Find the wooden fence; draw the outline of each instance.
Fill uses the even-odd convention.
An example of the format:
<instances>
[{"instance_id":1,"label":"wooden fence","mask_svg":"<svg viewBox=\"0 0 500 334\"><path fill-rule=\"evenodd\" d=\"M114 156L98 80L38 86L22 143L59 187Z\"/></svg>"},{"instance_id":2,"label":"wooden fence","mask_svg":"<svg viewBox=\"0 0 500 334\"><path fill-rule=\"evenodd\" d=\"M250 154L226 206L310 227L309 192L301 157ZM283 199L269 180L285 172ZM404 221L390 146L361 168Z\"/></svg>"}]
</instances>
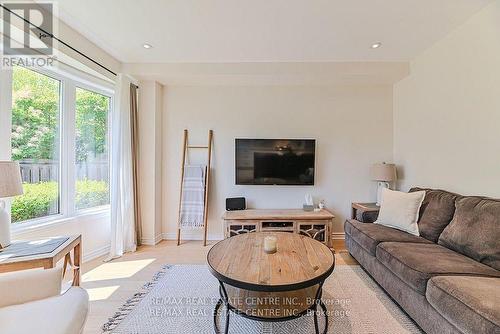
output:
<instances>
[{"instance_id":1,"label":"wooden fence","mask_svg":"<svg viewBox=\"0 0 500 334\"><path fill-rule=\"evenodd\" d=\"M23 160L18 162L20 163L22 181L26 183L36 183L54 181L59 181L59 165L57 161L50 160L36 161ZM109 165L107 161L97 161L99 162L77 163L75 171L78 180L83 180L85 179L99 181L109 181Z\"/></svg>"},{"instance_id":2,"label":"wooden fence","mask_svg":"<svg viewBox=\"0 0 500 334\"><path fill-rule=\"evenodd\" d=\"M59 182L60 174L58 161L48 160L38 160L36 161L24 160L18 162L20 163L21 175L23 183L27 183L34 184L42 182ZM107 161L97 161L99 162L82 163L78 163L75 170L77 178L77 180L85 180L104 181L109 182L109 165ZM60 201L59 197L53 201L45 212L39 212L34 218L57 214L60 212Z\"/></svg>"}]
</instances>

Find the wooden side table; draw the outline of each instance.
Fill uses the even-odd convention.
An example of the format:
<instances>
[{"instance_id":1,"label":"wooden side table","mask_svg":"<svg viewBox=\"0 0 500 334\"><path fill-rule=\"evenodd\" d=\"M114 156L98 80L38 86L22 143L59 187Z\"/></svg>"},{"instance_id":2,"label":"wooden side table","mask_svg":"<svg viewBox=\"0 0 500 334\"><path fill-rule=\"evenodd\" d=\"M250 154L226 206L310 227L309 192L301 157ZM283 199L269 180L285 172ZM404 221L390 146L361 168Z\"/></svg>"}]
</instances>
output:
<instances>
[{"instance_id":1,"label":"wooden side table","mask_svg":"<svg viewBox=\"0 0 500 334\"><path fill-rule=\"evenodd\" d=\"M365 223L371 223L376 221L380 207L375 204L377 203L363 203L353 202L352 205L352 211L351 218L359 221Z\"/></svg>"},{"instance_id":2,"label":"wooden side table","mask_svg":"<svg viewBox=\"0 0 500 334\"><path fill-rule=\"evenodd\" d=\"M76 236L68 236L38 240L26 241L15 241L10 245L0 251L0 273L39 268L49 269L55 267L58 261L64 258L63 274L63 278L68 264L72 266L74 274L72 286L80 286L80 268L82 255L81 252L81 235ZM71 258L71 252L73 249L73 261Z\"/></svg>"}]
</instances>

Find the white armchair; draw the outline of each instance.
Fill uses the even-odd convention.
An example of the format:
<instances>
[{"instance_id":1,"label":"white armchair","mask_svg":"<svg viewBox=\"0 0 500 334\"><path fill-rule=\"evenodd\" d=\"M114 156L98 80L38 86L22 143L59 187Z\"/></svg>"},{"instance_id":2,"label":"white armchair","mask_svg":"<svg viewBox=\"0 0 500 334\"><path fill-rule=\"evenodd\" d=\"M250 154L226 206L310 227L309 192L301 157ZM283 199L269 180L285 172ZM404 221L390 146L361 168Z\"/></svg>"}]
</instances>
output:
<instances>
[{"instance_id":1,"label":"white armchair","mask_svg":"<svg viewBox=\"0 0 500 334\"><path fill-rule=\"evenodd\" d=\"M8 273L0 275L0 333L11 334L31 334L35 333L46 334L82 334L88 311L88 294L83 288L73 287L61 295L62 270L58 268L44 270L30 270Z\"/></svg>"}]
</instances>

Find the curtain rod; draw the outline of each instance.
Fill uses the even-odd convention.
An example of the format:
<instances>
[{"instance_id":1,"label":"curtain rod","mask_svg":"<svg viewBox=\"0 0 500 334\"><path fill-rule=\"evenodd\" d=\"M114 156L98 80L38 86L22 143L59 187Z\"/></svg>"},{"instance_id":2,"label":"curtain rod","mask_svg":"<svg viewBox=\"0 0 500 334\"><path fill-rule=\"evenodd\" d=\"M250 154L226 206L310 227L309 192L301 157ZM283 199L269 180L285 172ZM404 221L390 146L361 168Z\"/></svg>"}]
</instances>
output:
<instances>
[{"instance_id":1,"label":"curtain rod","mask_svg":"<svg viewBox=\"0 0 500 334\"><path fill-rule=\"evenodd\" d=\"M83 53L57 37L41 28L35 25L25 18L6 7L2 4L0 4L1 7L5 10L26 22L27 23L39 30L51 38L56 40L62 44L88 60L97 65L108 72L116 76L118 75L113 71L108 68L92 58Z\"/></svg>"}]
</instances>

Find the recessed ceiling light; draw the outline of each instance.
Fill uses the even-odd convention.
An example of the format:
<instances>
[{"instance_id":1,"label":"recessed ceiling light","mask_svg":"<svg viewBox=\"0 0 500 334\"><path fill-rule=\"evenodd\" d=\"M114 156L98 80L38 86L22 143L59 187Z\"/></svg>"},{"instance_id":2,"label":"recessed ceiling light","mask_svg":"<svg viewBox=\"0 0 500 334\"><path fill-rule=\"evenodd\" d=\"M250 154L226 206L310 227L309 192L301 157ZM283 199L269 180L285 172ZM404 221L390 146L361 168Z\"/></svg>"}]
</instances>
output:
<instances>
[{"instance_id":1,"label":"recessed ceiling light","mask_svg":"<svg viewBox=\"0 0 500 334\"><path fill-rule=\"evenodd\" d=\"M144 43L143 46L145 49L151 49L152 47L153 46L147 43Z\"/></svg>"},{"instance_id":2,"label":"recessed ceiling light","mask_svg":"<svg viewBox=\"0 0 500 334\"><path fill-rule=\"evenodd\" d=\"M372 50L373 49L376 49L380 47L381 47L382 43L381 42L377 42L371 45Z\"/></svg>"}]
</instances>

